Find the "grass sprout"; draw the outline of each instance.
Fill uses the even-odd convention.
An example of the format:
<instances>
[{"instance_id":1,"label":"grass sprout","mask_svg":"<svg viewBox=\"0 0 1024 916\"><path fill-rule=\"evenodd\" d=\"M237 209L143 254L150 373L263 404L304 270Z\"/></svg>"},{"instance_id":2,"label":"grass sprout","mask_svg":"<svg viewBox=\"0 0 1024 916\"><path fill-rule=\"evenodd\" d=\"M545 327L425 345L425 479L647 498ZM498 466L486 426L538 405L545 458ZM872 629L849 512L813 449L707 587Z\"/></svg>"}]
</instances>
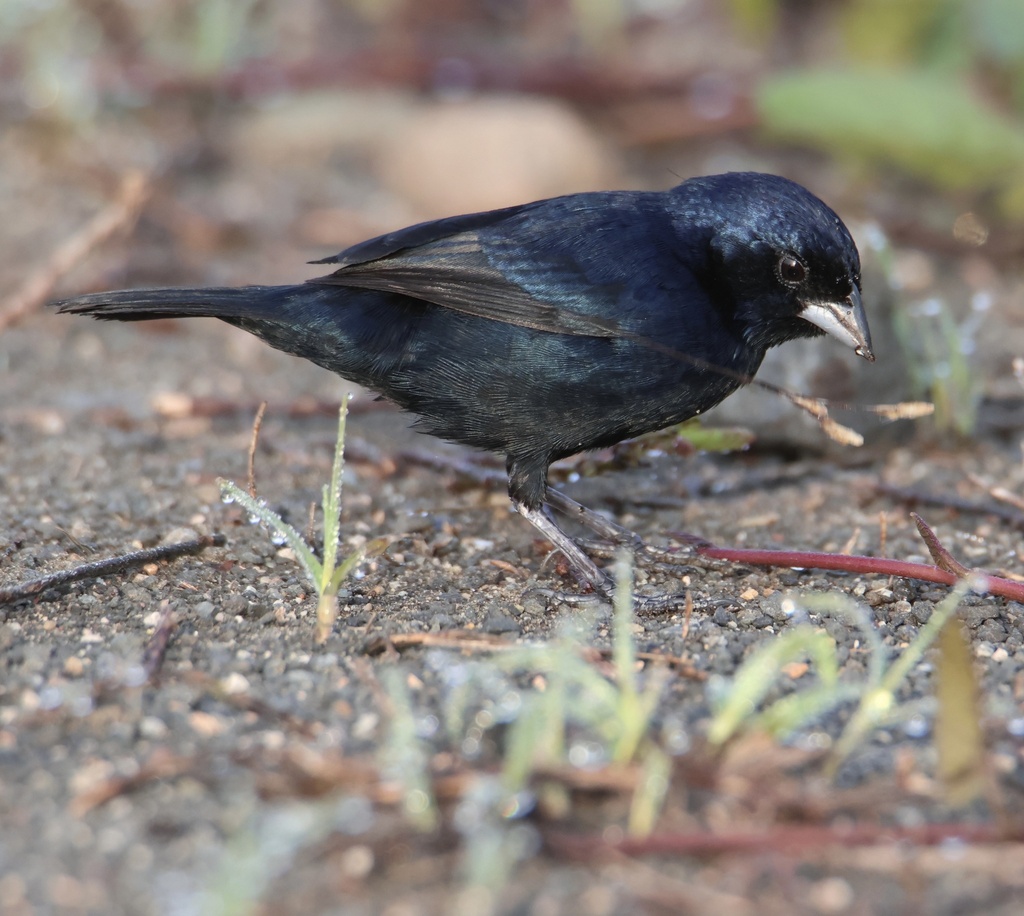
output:
<instances>
[{"instance_id":1,"label":"grass sprout","mask_svg":"<svg viewBox=\"0 0 1024 916\"><path fill-rule=\"evenodd\" d=\"M807 623L798 624L758 649L743 664L716 701L717 708L707 736L713 744L721 744L740 731L765 731L779 738L792 735L843 704L856 703L853 712L833 748L831 768L832 773L874 729L905 720L916 712L916 704L898 704L897 693L902 683L935 642L969 590L978 590L978 584L972 577L962 581L939 603L912 643L896 657L891 659L865 608L840 594L811 594L792 599L801 609L844 619L862 632L868 650L867 675L861 682L840 682L838 675L840 665L835 641L819 628ZM813 688L798 691L761 708L764 700L789 663L809 658L819 680Z\"/></svg>"},{"instance_id":2,"label":"grass sprout","mask_svg":"<svg viewBox=\"0 0 1024 916\"><path fill-rule=\"evenodd\" d=\"M650 670L642 686L637 671L637 649L633 633L632 568L622 555L616 562L617 587L614 602L612 659L615 667L615 682L608 680L585 658L590 627L575 618L563 626L557 638L550 645L525 647L494 660L507 673L531 672L543 679L544 689L530 691L523 699L523 709L510 728L504 759L503 784L513 794L527 787L532 773L574 762L568 748L570 732L581 728L596 740L592 757L619 766L637 764L654 775L664 769L667 761L651 737L654 712L669 677L667 669ZM653 826L649 812L656 811L667 786L657 779L643 778L637 791L645 796L634 800L634 811L649 813L630 820L630 830L641 835Z\"/></svg>"},{"instance_id":3,"label":"grass sprout","mask_svg":"<svg viewBox=\"0 0 1024 916\"><path fill-rule=\"evenodd\" d=\"M334 456L329 483L323 487L322 508L324 525L322 559L318 558L299 532L269 507L263 499L252 497L232 481L218 480L223 501L238 504L248 512L252 521L261 524L270 531L273 541L289 547L304 570L318 597L315 639L318 644L324 643L330 634L337 616L337 597L342 583L365 558L378 555L387 547L387 539L375 539L339 559L341 544L340 524L342 483L344 467L344 445L347 411L347 397L339 410L339 421Z\"/></svg>"},{"instance_id":4,"label":"grass sprout","mask_svg":"<svg viewBox=\"0 0 1024 916\"><path fill-rule=\"evenodd\" d=\"M384 777L397 782L400 786L403 812L410 823L418 830L425 832L435 829L438 824L438 813L431 785L429 768L430 751L426 742L420 738L413 703L403 674L398 667L389 667L382 672L382 683L390 703L390 718L386 741L381 750Z\"/></svg>"},{"instance_id":5,"label":"grass sprout","mask_svg":"<svg viewBox=\"0 0 1024 916\"><path fill-rule=\"evenodd\" d=\"M669 787L672 757L657 744L654 713L671 673L664 667L640 672L634 633L632 572L628 560L621 556L616 563L617 591L614 599L612 660L615 672L608 677L590 650L595 620L576 612L562 621L555 638L548 642L511 648L484 659L470 661L442 651L427 658L442 683L437 719L428 738L417 727L420 717L399 667L387 669L381 678L391 711L389 738L382 759L386 771L400 781L404 809L414 827L425 829L437 822L437 805L430 792L431 738L455 747L468 764L478 763L475 775L451 813L452 824L461 837L461 889L454 912L493 913L518 863L535 854L540 843L536 829L525 817L537 809L554 818L567 817L572 807L571 772L587 768L621 773L632 789L626 827L631 836L643 837L653 832ZM484 757L497 758L498 767L483 766Z\"/></svg>"},{"instance_id":6,"label":"grass sprout","mask_svg":"<svg viewBox=\"0 0 1024 916\"><path fill-rule=\"evenodd\" d=\"M982 293L974 297L969 318L957 322L950 307L942 297L932 297L912 307L896 310L894 314L894 327L897 338L908 357L905 361L910 368L912 385L916 394L927 396L935 405L935 425L942 433L951 433L962 439L970 438L976 424L982 391L975 355L975 337L988 306L988 297Z\"/></svg>"}]
</instances>

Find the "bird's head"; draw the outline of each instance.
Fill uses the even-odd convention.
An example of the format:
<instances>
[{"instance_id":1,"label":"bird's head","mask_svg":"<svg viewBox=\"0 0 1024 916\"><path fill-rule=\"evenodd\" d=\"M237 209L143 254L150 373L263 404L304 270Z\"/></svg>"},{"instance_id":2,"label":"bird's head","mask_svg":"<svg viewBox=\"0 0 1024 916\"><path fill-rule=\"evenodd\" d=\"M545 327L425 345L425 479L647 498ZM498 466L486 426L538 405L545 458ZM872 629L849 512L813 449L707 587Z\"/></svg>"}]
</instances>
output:
<instances>
[{"instance_id":1,"label":"bird's head","mask_svg":"<svg viewBox=\"0 0 1024 916\"><path fill-rule=\"evenodd\" d=\"M749 344L765 349L791 339L829 334L869 361L874 361L869 330L861 300L859 253L849 231L834 211L800 185L778 176L756 173L728 173L683 183L697 212L690 212L710 229L711 271L716 298L731 310Z\"/></svg>"}]
</instances>

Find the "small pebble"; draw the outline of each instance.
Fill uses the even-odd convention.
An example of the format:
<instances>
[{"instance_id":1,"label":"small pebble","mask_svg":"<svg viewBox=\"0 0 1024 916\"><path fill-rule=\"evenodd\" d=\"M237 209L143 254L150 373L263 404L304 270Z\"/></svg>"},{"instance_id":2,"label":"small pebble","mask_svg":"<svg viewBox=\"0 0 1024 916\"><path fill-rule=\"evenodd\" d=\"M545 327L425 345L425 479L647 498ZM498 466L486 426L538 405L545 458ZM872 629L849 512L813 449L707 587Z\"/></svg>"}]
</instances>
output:
<instances>
[{"instance_id":1,"label":"small pebble","mask_svg":"<svg viewBox=\"0 0 1024 916\"><path fill-rule=\"evenodd\" d=\"M188 720L190 727L198 734L204 737L213 737L221 734L225 731L227 726L223 719L215 715L202 711L194 711L189 715Z\"/></svg>"},{"instance_id":2,"label":"small pebble","mask_svg":"<svg viewBox=\"0 0 1024 916\"><path fill-rule=\"evenodd\" d=\"M226 695L237 695L247 693L251 687L249 680L239 672L231 672L220 680L220 686Z\"/></svg>"},{"instance_id":3,"label":"small pebble","mask_svg":"<svg viewBox=\"0 0 1024 916\"><path fill-rule=\"evenodd\" d=\"M152 740L163 738L168 733L168 726L163 720L155 716L145 716L139 721L138 730L140 737Z\"/></svg>"}]
</instances>

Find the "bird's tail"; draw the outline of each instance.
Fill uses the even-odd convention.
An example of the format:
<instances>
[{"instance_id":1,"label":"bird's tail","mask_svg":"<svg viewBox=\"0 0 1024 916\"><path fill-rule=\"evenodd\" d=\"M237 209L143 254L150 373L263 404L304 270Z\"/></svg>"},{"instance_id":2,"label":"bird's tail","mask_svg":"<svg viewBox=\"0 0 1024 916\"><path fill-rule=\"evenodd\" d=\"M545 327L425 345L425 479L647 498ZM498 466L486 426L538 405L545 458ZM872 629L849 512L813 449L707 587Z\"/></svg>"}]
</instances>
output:
<instances>
[{"instance_id":1,"label":"bird's tail","mask_svg":"<svg viewBox=\"0 0 1024 916\"><path fill-rule=\"evenodd\" d=\"M61 313L88 315L103 320L129 321L186 317L214 317L227 320L237 319L270 318L292 290L298 291L302 287L270 286L184 289L175 288L128 290L97 293L51 303Z\"/></svg>"}]
</instances>

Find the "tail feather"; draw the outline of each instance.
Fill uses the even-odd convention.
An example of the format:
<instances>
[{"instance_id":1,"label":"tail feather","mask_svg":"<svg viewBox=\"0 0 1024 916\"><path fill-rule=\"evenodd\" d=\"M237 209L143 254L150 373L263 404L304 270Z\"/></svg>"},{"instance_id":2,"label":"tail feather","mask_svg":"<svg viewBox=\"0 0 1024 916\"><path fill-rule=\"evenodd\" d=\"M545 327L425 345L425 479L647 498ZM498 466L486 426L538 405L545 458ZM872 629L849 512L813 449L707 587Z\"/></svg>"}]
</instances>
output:
<instances>
[{"instance_id":1,"label":"tail feather","mask_svg":"<svg viewBox=\"0 0 1024 916\"><path fill-rule=\"evenodd\" d=\"M147 289L104 292L57 301L51 304L61 313L88 315L101 320L129 321L185 317L214 317L223 319L265 317L271 317L274 303L279 303L289 288L278 286L252 286L239 288Z\"/></svg>"}]
</instances>

